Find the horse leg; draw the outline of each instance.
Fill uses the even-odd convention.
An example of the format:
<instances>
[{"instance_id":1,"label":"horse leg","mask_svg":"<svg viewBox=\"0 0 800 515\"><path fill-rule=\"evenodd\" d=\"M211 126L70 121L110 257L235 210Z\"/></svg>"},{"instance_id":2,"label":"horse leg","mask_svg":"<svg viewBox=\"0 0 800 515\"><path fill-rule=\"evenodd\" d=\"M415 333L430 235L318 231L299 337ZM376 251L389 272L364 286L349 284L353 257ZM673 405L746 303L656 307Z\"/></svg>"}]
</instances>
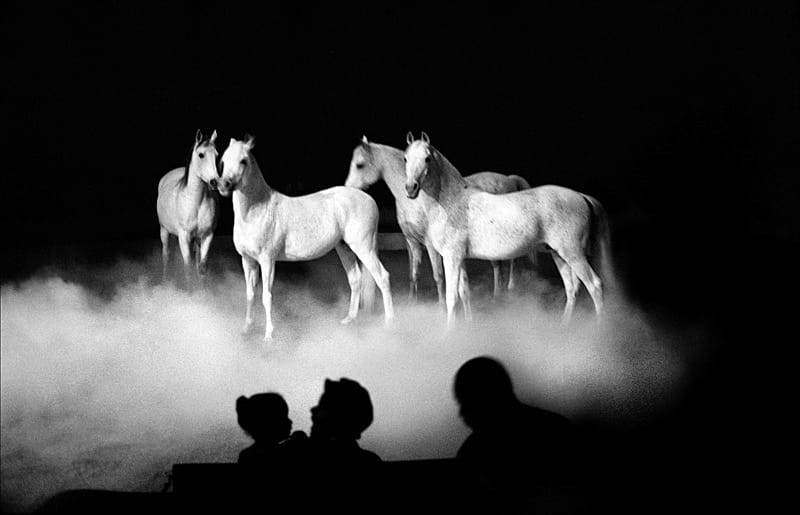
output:
<instances>
[{"instance_id":1,"label":"horse leg","mask_svg":"<svg viewBox=\"0 0 800 515\"><path fill-rule=\"evenodd\" d=\"M192 265L191 246L191 239L189 234L185 232L181 232L178 236L180 249L184 265L184 275L187 288L191 288L191 269Z\"/></svg>"},{"instance_id":2,"label":"horse leg","mask_svg":"<svg viewBox=\"0 0 800 515\"><path fill-rule=\"evenodd\" d=\"M255 299L255 290L258 280L258 262L248 257L242 256L242 265L244 273L246 288L246 309L245 324L242 330L242 334L246 334L250 332L253 324L253 310Z\"/></svg>"},{"instance_id":3,"label":"horse leg","mask_svg":"<svg viewBox=\"0 0 800 515\"><path fill-rule=\"evenodd\" d=\"M198 273L201 279L201 282L204 286L207 270L207 258L213 238L213 233L210 233L201 240L199 244L198 259Z\"/></svg>"},{"instance_id":4,"label":"horse leg","mask_svg":"<svg viewBox=\"0 0 800 515\"><path fill-rule=\"evenodd\" d=\"M436 285L438 298L438 302L440 305L445 304L444 286L442 282L444 274L443 273L443 267L442 258L430 242L425 243L431 265L434 279Z\"/></svg>"},{"instance_id":5,"label":"horse leg","mask_svg":"<svg viewBox=\"0 0 800 515\"><path fill-rule=\"evenodd\" d=\"M471 301L468 277L466 267L462 265L458 285L458 293L463 305L466 320L471 321L472 319L472 314Z\"/></svg>"},{"instance_id":6,"label":"horse leg","mask_svg":"<svg viewBox=\"0 0 800 515\"><path fill-rule=\"evenodd\" d=\"M598 316L601 314L603 305L603 286L600 278L591 267L585 257L581 256L567 260L570 266L587 289L593 301L596 313Z\"/></svg>"},{"instance_id":7,"label":"horse leg","mask_svg":"<svg viewBox=\"0 0 800 515\"><path fill-rule=\"evenodd\" d=\"M448 327L453 325L455 305L457 300L460 273L463 266L463 257L452 254L442 256L444 263L445 287L445 298L447 313Z\"/></svg>"},{"instance_id":8,"label":"horse leg","mask_svg":"<svg viewBox=\"0 0 800 515\"><path fill-rule=\"evenodd\" d=\"M499 296L501 287L500 283L501 279L500 262L492 259L491 264L493 272L493 295L495 298Z\"/></svg>"},{"instance_id":9,"label":"horse leg","mask_svg":"<svg viewBox=\"0 0 800 515\"><path fill-rule=\"evenodd\" d=\"M261 269L262 283L262 302L265 310L266 322L265 327L264 342L268 342L272 339L272 335L274 328L272 320L271 312L272 296L271 291L274 279L275 261L270 257L259 259Z\"/></svg>"},{"instance_id":10,"label":"horse leg","mask_svg":"<svg viewBox=\"0 0 800 515\"><path fill-rule=\"evenodd\" d=\"M357 316L359 307L361 291L361 272L358 260L353 252L345 245L338 243L335 248L338 255L346 272L347 277L351 292L349 309L348 314L345 318L341 320L341 324L347 324L353 321Z\"/></svg>"},{"instance_id":11,"label":"horse leg","mask_svg":"<svg viewBox=\"0 0 800 515\"><path fill-rule=\"evenodd\" d=\"M377 254L377 250L375 245L367 246L352 246L351 244L350 248L367 269L377 284L381 292L384 304L385 320L387 324L394 316L392 297L391 295L389 274L380 261Z\"/></svg>"},{"instance_id":12,"label":"horse leg","mask_svg":"<svg viewBox=\"0 0 800 515\"><path fill-rule=\"evenodd\" d=\"M510 259L512 260L509 260L509 276L508 280L507 289L510 291L514 289L515 289L516 285L514 278L514 259Z\"/></svg>"},{"instance_id":13,"label":"horse leg","mask_svg":"<svg viewBox=\"0 0 800 515\"><path fill-rule=\"evenodd\" d=\"M555 251L551 251L551 254L563 281L566 295L566 302L562 318L562 323L568 322L572 314L574 306L576 294L579 285L577 278L567 262L558 255Z\"/></svg>"},{"instance_id":14,"label":"horse leg","mask_svg":"<svg viewBox=\"0 0 800 515\"><path fill-rule=\"evenodd\" d=\"M418 287L418 278L419 268L422 258L422 247L419 242L411 238L405 237L409 258L409 279L410 277L409 299L413 301L417 299Z\"/></svg>"},{"instance_id":15,"label":"horse leg","mask_svg":"<svg viewBox=\"0 0 800 515\"><path fill-rule=\"evenodd\" d=\"M167 281L167 274L169 258L169 232L162 226L160 229L160 237L162 245L162 281Z\"/></svg>"}]
</instances>

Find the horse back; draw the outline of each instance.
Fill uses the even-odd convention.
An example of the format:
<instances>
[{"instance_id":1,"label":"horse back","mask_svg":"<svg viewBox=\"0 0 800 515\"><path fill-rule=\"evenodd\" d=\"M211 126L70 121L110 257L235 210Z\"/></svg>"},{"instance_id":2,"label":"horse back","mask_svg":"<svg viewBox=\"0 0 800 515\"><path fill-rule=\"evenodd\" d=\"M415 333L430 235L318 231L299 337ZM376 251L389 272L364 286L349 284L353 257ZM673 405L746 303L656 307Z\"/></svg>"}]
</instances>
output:
<instances>
[{"instance_id":1,"label":"horse back","mask_svg":"<svg viewBox=\"0 0 800 515\"><path fill-rule=\"evenodd\" d=\"M313 259L331 250L339 241L367 237L377 229L378 209L372 197L357 188L338 186L300 197L282 197L276 214L283 236L283 245L282 259L291 260Z\"/></svg>"}]
</instances>

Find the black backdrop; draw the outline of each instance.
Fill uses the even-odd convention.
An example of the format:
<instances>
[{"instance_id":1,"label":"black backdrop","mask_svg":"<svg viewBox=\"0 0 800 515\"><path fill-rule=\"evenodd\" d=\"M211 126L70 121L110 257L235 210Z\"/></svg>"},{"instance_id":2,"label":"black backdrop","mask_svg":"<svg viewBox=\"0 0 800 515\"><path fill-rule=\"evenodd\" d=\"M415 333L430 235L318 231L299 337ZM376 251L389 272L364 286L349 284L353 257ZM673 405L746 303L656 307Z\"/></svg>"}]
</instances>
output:
<instances>
[{"instance_id":1,"label":"black backdrop","mask_svg":"<svg viewBox=\"0 0 800 515\"><path fill-rule=\"evenodd\" d=\"M82 3L6 2L3 15L3 99L4 161L2 199L5 269L17 255L9 249L72 243L156 238L155 195L159 176L182 164L197 129L220 131L220 147L248 132L256 136L258 157L269 183L282 192L301 194L344 182L352 149L364 133L373 141L403 147L406 131L426 131L440 150L465 173L485 169L521 174L534 184L559 183L597 196L611 214L617 254L635 299L647 306L665 306L676 315L717 320L722 350L697 376L688 420L708 438L743 423L736 406L765 402L748 387L757 381L782 392L772 371L787 350L767 331L782 314L782 295L792 295L797 227L795 175L798 170L798 12L793 2L594 2L564 0L528 2L525 8L488 4L339 6L333 3L313 9L263 2L108 2L91 6ZM386 189L371 189L380 205L392 206ZM231 234L230 208L217 233ZM750 348L771 349L768 354L751 355Z\"/></svg>"}]
</instances>

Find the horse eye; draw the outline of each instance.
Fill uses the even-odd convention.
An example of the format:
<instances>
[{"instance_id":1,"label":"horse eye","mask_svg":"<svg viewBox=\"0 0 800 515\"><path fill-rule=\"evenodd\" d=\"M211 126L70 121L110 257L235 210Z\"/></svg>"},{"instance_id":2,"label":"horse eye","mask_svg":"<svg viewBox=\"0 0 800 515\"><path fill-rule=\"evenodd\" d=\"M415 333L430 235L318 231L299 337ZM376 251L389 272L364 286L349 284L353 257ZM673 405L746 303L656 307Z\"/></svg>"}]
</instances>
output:
<instances>
[{"instance_id":1,"label":"horse eye","mask_svg":"<svg viewBox=\"0 0 800 515\"><path fill-rule=\"evenodd\" d=\"M356 163L356 168L359 169L360 169L364 168L364 163L358 163L357 165Z\"/></svg>"},{"instance_id":2,"label":"horse eye","mask_svg":"<svg viewBox=\"0 0 800 515\"><path fill-rule=\"evenodd\" d=\"M428 163L429 163L430 160L430 156L428 156L425 158L425 162Z\"/></svg>"},{"instance_id":3,"label":"horse eye","mask_svg":"<svg viewBox=\"0 0 800 515\"><path fill-rule=\"evenodd\" d=\"M199 154L198 152L198 157L201 159L205 158L205 154L201 152Z\"/></svg>"},{"instance_id":4,"label":"horse eye","mask_svg":"<svg viewBox=\"0 0 800 515\"><path fill-rule=\"evenodd\" d=\"M245 159L243 159L240 161L241 165L246 166L247 164L247 160Z\"/></svg>"},{"instance_id":5,"label":"horse eye","mask_svg":"<svg viewBox=\"0 0 800 515\"><path fill-rule=\"evenodd\" d=\"M407 162L407 159L404 155L403 160L405 162Z\"/></svg>"}]
</instances>

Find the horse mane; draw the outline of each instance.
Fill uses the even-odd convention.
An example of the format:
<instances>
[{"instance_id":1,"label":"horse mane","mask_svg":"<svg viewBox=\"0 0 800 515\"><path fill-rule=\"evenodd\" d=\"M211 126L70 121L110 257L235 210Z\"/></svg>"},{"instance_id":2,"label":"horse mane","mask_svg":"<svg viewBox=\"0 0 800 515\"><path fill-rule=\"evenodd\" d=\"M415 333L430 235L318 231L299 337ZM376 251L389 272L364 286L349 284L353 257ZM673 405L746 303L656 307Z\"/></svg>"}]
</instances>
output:
<instances>
[{"instance_id":1,"label":"horse mane","mask_svg":"<svg viewBox=\"0 0 800 515\"><path fill-rule=\"evenodd\" d=\"M187 156L183 176L181 177L180 184L184 186L188 183L189 170L192 158L194 152L195 146L193 145L190 149Z\"/></svg>"},{"instance_id":2,"label":"horse mane","mask_svg":"<svg viewBox=\"0 0 800 515\"><path fill-rule=\"evenodd\" d=\"M438 156L440 171L440 176L443 176L455 185L460 185L465 189L468 185L460 171L451 163L443 153L431 145L429 144L430 148L434 150Z\"/></svg>"}]
</instances>

